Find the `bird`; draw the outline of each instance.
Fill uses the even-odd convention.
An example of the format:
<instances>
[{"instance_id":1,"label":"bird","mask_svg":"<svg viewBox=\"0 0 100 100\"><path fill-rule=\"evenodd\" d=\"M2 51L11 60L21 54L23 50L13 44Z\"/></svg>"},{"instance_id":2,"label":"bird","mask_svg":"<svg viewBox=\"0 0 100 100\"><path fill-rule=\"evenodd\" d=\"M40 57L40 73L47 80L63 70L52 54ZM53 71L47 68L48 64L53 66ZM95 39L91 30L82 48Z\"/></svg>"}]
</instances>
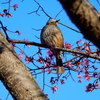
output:
<instances>
[{"instance_id":1,"label":"bird","mask_svg":"<svg viewBox=\"0 0 100 100\"><path fill-rule=\"evenodd\" d=\"M40 36L41 43L46 46L49 46L51 48L51 50L56 58L57 73L58 74L63 74L65 70L64 69L63 63L62 62L61 51L59 50L52 49L53 48L58 47L63 48L64 46L64 41L63 36L61 31L57 25L59 21L60 20L53 19L49 19L46 24L42 29Z\"/></svg>"}]
</instances>

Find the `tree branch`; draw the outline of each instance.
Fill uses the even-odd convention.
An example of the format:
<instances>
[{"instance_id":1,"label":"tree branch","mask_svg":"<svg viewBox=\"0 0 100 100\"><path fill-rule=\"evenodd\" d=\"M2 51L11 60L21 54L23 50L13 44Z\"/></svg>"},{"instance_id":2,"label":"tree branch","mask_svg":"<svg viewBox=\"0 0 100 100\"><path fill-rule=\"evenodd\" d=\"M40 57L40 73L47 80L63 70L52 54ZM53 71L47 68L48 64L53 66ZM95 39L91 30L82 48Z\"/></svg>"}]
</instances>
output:
<instances>
[{"instance_id":1,"label":"tree branch","mask_svg":"<svg viewBox=\"0 0 100 100\"><path fill-rule=\"evenodd\" d=\"M65 10L72 21L81 31L85 38L91 41L99 48L100 48L100 15L96 10L88 1L89 0L59 0Z\"/></svg>"},{"instance_id":2,"label":"tree branch","mask_svg":"<svg viewBox=\"0 0 100 100\"><path fill-rule=\"evenodd\" d=\"M36 99L41 100L48 100L47 98L39 87L31 74L27 69L27 68L21 61L15 53L4 37L1 33L0 31L0 79L8 90L9 90L10 93L14 99L15 100L38 100Z\"/></svg>"},{"instance_id":3,"label":"tree branch","mask_svg":"<svg viewBox=\"0 0 100 100\"><path fill-rule=\"evenodd\" d=\"M90 53L83 52L78 50L69 49L65 48L61 48L57 47L56 48L52 48L50 49L55 49L66 52L78 54L83 55L87 57L90 57L91 58L100 60L100 56L94 55ZM15 40L9 39L8 41L10 42L24 44L29 45L27 44L32 45L45 48L49 48L49 49L51 48L39 43L26 41L20 40Z\"/></svg>"}]
</instances>

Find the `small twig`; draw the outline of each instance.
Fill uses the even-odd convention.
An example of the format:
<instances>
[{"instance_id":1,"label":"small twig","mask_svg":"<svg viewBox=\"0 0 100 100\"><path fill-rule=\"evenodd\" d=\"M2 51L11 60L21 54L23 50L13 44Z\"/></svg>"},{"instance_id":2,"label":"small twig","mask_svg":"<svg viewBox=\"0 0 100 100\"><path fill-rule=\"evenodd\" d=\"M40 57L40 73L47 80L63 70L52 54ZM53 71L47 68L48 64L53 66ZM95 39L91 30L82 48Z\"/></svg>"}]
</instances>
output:
<instances>
[{"instance_id":1,"label":"small twig","mask_svg":"<svg viewBox=\"0 0 100 100\"><path fill-rule=\"evenodd\" d=\"M1 4L5 4L9 3L9 1L7 2L0 3Z\"/></svg>"},{"instance_id":2,"label":"small twig","mask_svg":"<svg viewBox=\"0 0 100 100\"><path fill-rule=\"evenodd\" d=\"M63 63L64 64L65 64L72 61L73 60L81 56L76 56L71 59Z\"/></svg>"},{"instance_id":3,"label":"small twig","mask_svg":"<svg viewBox=\"0 0 100 100\"><path fill-rule=\"evenodd\" d=\"M1 27L3 30L6 36L7 41L9 38L8 33L7 35L6 29L3 25L1 21L0 20Z\"/></svg>"},{"instance_id":4,"label":"small twig","mask_svg":"<svg viewBox=\"0 0 100 100\"><path fill-rule=\"evenodd\" d=\"M9 0L8 3L8 12L10 12L10 1L12 0Z\"/></svg>"},{"instance_id":5,"label":"small twig","mask_svg":"<svg viewBox=\"0 0 100 100\"><path fill-rule=\"evenodd\" d=\"M31 11L33 12L27 13L29 14L37 12L35 13L39 16L41 16L37 13L38 11L40 7L37 7L39 8L35 11Z\"/></svg>"},{"instance_id":6,"label":"small twig","mask_svg":"<svg viewBox=\"0 0 100 100\"><path fill-rule=\"evenodd\" d=\"M36 31L41 31L43 29L37 29L31 28Z\"/></svg>"},{"instance_id":7,"label":"small twig","mask_svg":"<svg viewBox=\"0 0 100 100\"><path fill-rule=\"evenodd\" d=\"M24 0L21 1L23 2Z\"/></svg>"},{"instance_id":8,"label":"small twig","mask_svg":"<svg viewBox=\"0 0 100 100\"><path fill-rule=\"evenodd\" d=\"M6 98L6 100L8 100L8 96L11 94L9 92Z\"/></svg>"},{"instance_id":9,"label":"small twig","mask_svg":"<svg viewBox=\"0 0 100 100\"><path fill-rule=\"evenodd\" d=\"M45 88L45 71L44 71L44 73L43 73L43 89L42 89L44 91ZM45 69L44 69L45 70Z\"/></svg>"},{"instance_id":10,"label":"small twig","mask_svg":"<svg viewBox=\"0 0 100 100\"><path fill-rule=\"evenodd\" d=\"M26 57L27 56L25 52L23 50L22 55L23 53ZM13 46L17 48L21 51L22 51L19 47L15 46Z\"/></svg>"},{"instance_id":11,"label":"small twig","mask_svg":"<svg viewBox=\"0 0 100 100\"><path fill-rule=\"evenodd\" d=\"M69 74L74 82L76 82L73 77L69 69Z\"/></svg>"},{"instance_id":12,"label":"small twig","mask_svg":"<svg viewBox=\"0 0 100 100\"><path fill-rule=\"evenodd\" d=\"M39 68L32 60L31 62L35 67Z\"/></svg>"},{"instance_id":13,"label":"small twig","mask_svg":"<svg viewBox=\"0 0 100 100\"><path fill-rule=\"evenodd\" d=\"M59 22L58 23L74 31L78 33L82 33L81 32L74 29L66 25Z\"/></svg>"},{"instance_id":14,"label":"small twig","mask_svg":"<svg viewBox=\"0 0 100 100\"><path fill-rule=\"evenodd\" d=\"M17 32L11 31L7 29L7 31L12 32L10 33L15 33Z\"/></svg>"},{"instance_id":15,"label":"small twig","mask_svg":"<svg viewBox=\"0 0 100 100\"><path fill-rule=\"evenodd\" d=\"M45 14L47 16L50 18L51 18L45 11L41 5L35 0L34 0L42 10Z\"/></svg>"},{"instance_id":16,"label":"small twig","mask_svg":"<svg viewBox=\"0 0 100 100\"><path fill-rule=\"evenodd\" d=\"M97 0L96 0L98 3L100 6L100 2Z\"/></svg>"},{"instance_id":17,"label":"small twig","mask_svg":"<svg viewBox=\"0 0 100 100\"><path fill-rule=\"evenodd\" d=\"M41 39L39 37L35 36L37 39Z\"/></svg>"},{"instance_id":18,"label":"small twig","mask_svg":"<svg viewBox=\"0 0 100 100\"><path fill-rule=\"evenodd\" d=\"M59 14L63 11L63 9L59 12L58 13L55 17L55 20L57 18Z\"/></svg>"}]
</instances>

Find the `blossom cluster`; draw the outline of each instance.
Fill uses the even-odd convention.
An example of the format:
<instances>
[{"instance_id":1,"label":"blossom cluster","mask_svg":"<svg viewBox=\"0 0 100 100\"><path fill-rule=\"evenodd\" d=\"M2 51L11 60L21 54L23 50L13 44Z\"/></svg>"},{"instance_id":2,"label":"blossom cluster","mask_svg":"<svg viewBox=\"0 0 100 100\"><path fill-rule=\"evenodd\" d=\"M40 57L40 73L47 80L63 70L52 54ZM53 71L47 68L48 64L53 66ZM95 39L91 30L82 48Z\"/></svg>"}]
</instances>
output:
<instances>
[{"instance_id":1,"label":"blossom cluster","mask_svg":"<svg viewBox=\"0 0 100 100\"><path fill-rule=\"evenodd\" d=\"M0 13L0 16L5 17L9 17L7 18L12 17L12 14L9 13L9 10L5 9L4 8L3 13ZM18 7L18 4L15 4L12 6L9 7L13 7L13 8L15 12Z\"/></svg>"}]
</instances>

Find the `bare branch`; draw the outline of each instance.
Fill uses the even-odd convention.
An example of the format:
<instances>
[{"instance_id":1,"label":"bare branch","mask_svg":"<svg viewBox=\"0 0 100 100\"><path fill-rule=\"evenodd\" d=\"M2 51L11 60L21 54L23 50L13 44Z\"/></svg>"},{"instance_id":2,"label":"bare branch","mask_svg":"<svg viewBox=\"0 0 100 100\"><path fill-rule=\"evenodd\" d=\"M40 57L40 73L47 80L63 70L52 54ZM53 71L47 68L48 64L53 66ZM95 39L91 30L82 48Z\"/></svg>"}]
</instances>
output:
<instances>
[{"instance_id":1,"label":"bare branch","mask_svg":"<svg viewBox=\"0 0 100 100\"><path fill-rule=\"evenodd\" d=\"M100 6L100 2L97 0L96 0L98 3Z\"/></svg>"},{"instance_id":2,"label":"bare branch","mask_svg":"<svg viewBox=\"0 0 100 100\"><path fill-rule=\"evenodd\" d=\"M63 48L55 47L57 48L52 48L50 49L56 49L61 51L73 53L83 55L87 57L90 57L91 58L100 60L100 56L94 55L92 53L88 53L77 50L67 49L68 48ZM32 45L45 48L49 48L51 47L48 47L44 45L39 43L26 41L20 40L16 40L8 39L9 42L17 43L24 44L29 45L27 44Z\"/></svg>"},{"instance_id":3,"label":"bare branch","mask_svg":"<svg viewBox=\"0 0 100 100\"><path fill-rule=\"evenodd\" d=\"M64 9L63 9L59 12L58 13L55 17L55 20L58 16Z\"/></svg>"},{"instance_id":4,"label":"bare branch","mask_svg":"<svg viewBox=\"0 0 100 100\"><path fill-rule=\"evenodd\" d=\"M6 99L7 100L8 100L8 95L9 97L10 93L8 93Z\"/></svg>"},{"instance_id":5,"label":"bare branch","mask_svg":"<svg viewBox=\"0 0 100 100\"><path fill-rule=\"evenodd\" d=\"M13 40L9 38L3 25L1 21L0 22L1 26L5 34L8 41L10 42L24 44L29 45L27 44L36 46L40 47L49 48L51 47L48 47L44 45L39 43L26 41L20 40ZM55 47L57 48L52 48L53 49L61 50L61 51L73 53L83 55L87 57L88 57L100 60L100 57L92 54L93 53L88 53L76 50L69 49L65 48L61 48Z\"/></svg>"},{"instance_id":6,"label":"bare branch","mask_svg":"<svg viewBox=\"0 0 100 100\"><path fill-rule=\"evenodd\" d=\"M6 36L6 39L9 39L9 37L6 31L6 29L3 25L1 21L0 20L1 27L3 30Z\"/></svg>"},{"instance_id":7,"label":"bare branch","mask_svg":"<svg viewBox=\"0 0 100 100\"><path fill-rule=\"evenodd\" d=\"M47 16L50 18L51 18L45 11L41 5L35 0L34 0L42 10L45 14Z\"/></svg>"},{"instance_id":8,"label":"bare branch","mask_svg":"<svg viewBox=\"0 0 100 100\"><path fill-rule=\"evenodd\" d=\"M9 2L4 2L0 3L1 4L6 4L10 2L8 1Z\"/></svg>"},{"instance_id":9,"label":"bare branch","mask_svg":"<svg viewBox=\"0 0 100 100\"><path fill-rule=\"evenodd\" d=\"M39 8L35 11L33 11L27 14L30 14L35 13L39 16L41 16L37 13L40 7L37 7Z\"/></svg>"},{"instance_id":10,"label":"bare branch","mask_svg":"<svg viewBox=\"0 0 100 100\"><path fill-rule=\"evenodd\" d=\"M74 31L78 33L82 33L81 32L74 29L66 25L59 22L58 23Z\"/></svg>"},{"instance_id":11,"label":"bare branch","mask_svg":"<svg viewBox=\"0 0 100 100\"><path fill-rule=\"evenodd\" d=\"M35 0L34 0L38 5L39 6L36 11L33 11L27 14L29 14L36 13L39 17L40 15L36 12L38 12L40 8L41 8L41 9L44 13L45 15L49 17L49 20L51 18L45 11L41 5Z\"/></svg>"},{"instance_id":12,"label":"bare branch","mask_svg":"<svg viewBox=\"0 0 100 100\"><path fill-rule=\"evenodd\" d=\"M8 12L10 12L10 4L11 0L9 0L8 3Z\"/></svg>"},{"instance_id":13,"label":"bare branch","mask_svg":"<svg viewBox=\"0 0 100 100\"><path fill-rule=\"evenodd\" d=\"M21 1L23 2L24 0Z\"/></svg>"},{"instance_id":14,"label":"bare branch","mask_svg":"<svg viewBox=\"0 0 100 100\"><path fill-rule=\"evenodd\" d=\"M37 29L31 28L36 31L41 31L43 29Z\"/></svg>"}]
</instances>

